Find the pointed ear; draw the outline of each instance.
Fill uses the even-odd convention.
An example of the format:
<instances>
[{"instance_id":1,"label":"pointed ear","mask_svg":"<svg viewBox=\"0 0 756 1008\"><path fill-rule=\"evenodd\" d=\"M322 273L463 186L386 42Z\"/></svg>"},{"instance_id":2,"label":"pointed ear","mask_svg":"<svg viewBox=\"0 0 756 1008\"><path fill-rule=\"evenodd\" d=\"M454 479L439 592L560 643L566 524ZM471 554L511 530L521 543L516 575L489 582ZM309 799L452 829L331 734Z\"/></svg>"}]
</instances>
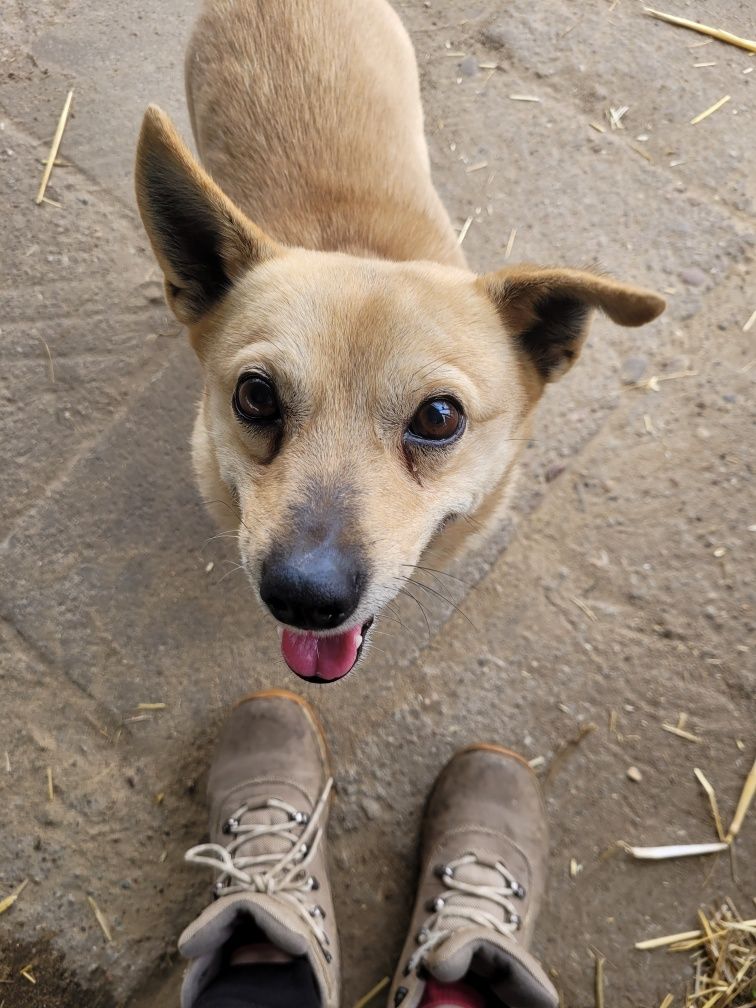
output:
<instances>
[{"instance_id":1,"label":"pointed ear","mask_svg":"<svg viewBox=\"0 0 756 1008\"><path fill-rule=\"evenodd\" d=\"M140 214L152 247L164 274L167 300L178 320L190 326L199 321L226 293L238 277L250 266L281 253L282 249L249 221L197 163L179 137L168 117L153 104L145 114L139 139L136 160L136 193Z\"/></svg>"},{"instance_id":2,"label":"pointed ear","mask_svg":"<svg viewBox=\"0 0 756 1008\"><path fill-rule=\"evenodd\" d=\"M578 355L588 332L591 314L594 309L602 310L616 323L625 326L638 326L650 322L665 310L665 301L653 292L623 284L592 273L568 269L552 269L524 266L499 271L482 277L479 282L494 303L505 327L532 363L543 381L554 381L568 370Z\"/></svg>"}]
</instances>

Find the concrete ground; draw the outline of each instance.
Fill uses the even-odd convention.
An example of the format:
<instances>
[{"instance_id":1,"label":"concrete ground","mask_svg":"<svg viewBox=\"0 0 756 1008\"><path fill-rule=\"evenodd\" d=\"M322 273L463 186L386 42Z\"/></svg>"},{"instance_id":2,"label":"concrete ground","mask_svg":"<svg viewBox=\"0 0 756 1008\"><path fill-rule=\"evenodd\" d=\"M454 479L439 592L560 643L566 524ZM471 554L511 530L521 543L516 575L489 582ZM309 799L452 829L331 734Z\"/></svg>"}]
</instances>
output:
<instances>
[{"instance_id":1,"label":"concrete ground","mask_svg":"<svg viewBox=\"0 0 756 1008\"><path fill-rule=\"evenodd\" d=\"M177 0L86 3L82 0L5 0L0 28L0 190L2 194L2 521L0 784L0 900L28 878L29 885L0 920L0 1005L120 1007L148 986L142 1004L172 1004L155 986L170 976L177 934L206 900L209 878L182 865L182 852L204 833L203 776L223 712L240 694L262 686L296 687L317 705L330 731L339 781L330 834L348 1006L393 968L413 895L418 812L437 770L456 747L476 739L500 740L538 761L553 829L550 889L537 947L569 1006L593 1004L593 948L606 956L607 1003L617 1008L654 1008L669 990L678 998L691 973L687 956L634 951L635 940L694 927L696 908L730 897L751 917L756 889L756 822L747 822L733 857L649 864L632 862L615 844L705 841L716 837L693 767L706 772L729 819L754 755L754 638L756 326L743 330L756 305L754 254L756 56L643 17L641 0L496 0L409 0L398 5L418 49L435 178L457 224L473 219L464 243L476 269L500 265L513 232L511 260L602 265L615 275L665 291L670 310L645 331L621 331L599 319L579 366L547 395L526 460L512 522L445 584L462 614L427 592L401 602L402 628L385 621L370 658L338 688L306 687L283 668L274 636L233 567L235 555L199 506L186 449L200 375L185 340L162 305L159 280L132 199L132 158L141 112L155 99L187 130L180 65L194 6ZM752 5L745 0L673 1L673 11L756 37ZM46 205L32 201L68 87L76 96ZM696 742L663 731L683 713ZM87 898L94 898L113 931L107 943ZM689 121L726 94L731 100L696 126ZM609 129L608 109L626 107L621 129Z\"/></svg>"}]
</instances>

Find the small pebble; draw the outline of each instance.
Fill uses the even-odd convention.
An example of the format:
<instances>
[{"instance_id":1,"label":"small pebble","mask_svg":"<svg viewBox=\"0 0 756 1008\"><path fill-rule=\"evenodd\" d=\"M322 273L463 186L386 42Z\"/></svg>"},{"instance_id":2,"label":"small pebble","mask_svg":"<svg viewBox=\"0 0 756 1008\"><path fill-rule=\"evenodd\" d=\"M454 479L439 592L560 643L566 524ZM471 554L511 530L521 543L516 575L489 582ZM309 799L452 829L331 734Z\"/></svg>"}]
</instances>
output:
<instances>
[{"instance_id":1,"label":"small pebble","mask_svg":"<svg viewBox=\"0 0 756 1008\"><path fill-rule=\"evenodd\" d=\"M640 782L642 779L642 775L639 769L634 766L632 766L627 769L626 774L629 779L634 782Z\"/></svg>"},{"instance_id":2,"label":"small pebble","mask_svg":"<svg viewBox=\"0 0 756 1008\"><path fill-rule=\"evenodd\" d=\"M544 477L546 482L549 483L558 478L565 470L566 466L561 463L553 463L545 469Z\"/></svg>"},{"instance_id":3,"label":"small pebble","mask_svg":"<svg viewBox=\"0 0 756 1008\"><path fill-rule=\"evenodd\" d=\"M707 281L707 276L705 272L698 267L690 267L681 271L680 277L686 285L697 287L703 286Z\"/></svg>"},{"instance_id":4,"label":"small pebble","mask_svg":"<svg viewBox=\"0 0 756 1008\"><path fill-rule=\"evenodd\" d=\"M648 368L648 362L647 358L640 356L633 356L625 359L622 364L620 374L622 383L626 385L636 384L642 380Z\"/></svg>"}]
</instances>

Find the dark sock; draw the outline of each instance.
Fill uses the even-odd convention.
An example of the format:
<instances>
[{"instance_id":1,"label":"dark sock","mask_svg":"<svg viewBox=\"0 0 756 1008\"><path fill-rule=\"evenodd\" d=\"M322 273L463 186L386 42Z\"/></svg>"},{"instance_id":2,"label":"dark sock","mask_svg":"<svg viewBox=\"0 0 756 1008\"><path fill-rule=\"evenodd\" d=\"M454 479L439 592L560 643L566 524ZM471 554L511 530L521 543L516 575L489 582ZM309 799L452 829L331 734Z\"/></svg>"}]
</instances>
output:
<instances>
[{"instance_id":1,"label":"dark sock","mask_svg":"<svg viewBox=\"0 0 756 1008\"><path fill-rule=\"evenodd\" d=\"M306 959L298 958L286 964L274 964L266 963L225 966L222 971L201 995L194 1008L321 1008L320 998L312 970Z\"/></svg>"}]
</instances>

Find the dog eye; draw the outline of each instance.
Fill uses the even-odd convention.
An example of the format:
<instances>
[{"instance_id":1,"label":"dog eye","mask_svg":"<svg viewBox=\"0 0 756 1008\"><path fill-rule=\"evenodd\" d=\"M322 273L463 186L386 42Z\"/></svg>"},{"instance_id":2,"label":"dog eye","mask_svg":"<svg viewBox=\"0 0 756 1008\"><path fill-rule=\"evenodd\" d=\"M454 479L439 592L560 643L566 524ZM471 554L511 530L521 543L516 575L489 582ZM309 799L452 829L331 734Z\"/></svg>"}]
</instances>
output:
<instances>
[{"instance_id":1,"label":"dog eye","mask_svg":"<svg viewBox=\"0 0 756 1008\"><path fill-rule=\"evenodd\" d=\"M452 399L438 398L426 402L420 406L414 415L409 425L408 432L413 437L424 441L441 442L449 441L461 432L464 426L464 415L460 407Z\"/></svg>"},{"instance_id":2,"label":"dog eye","mask_svg":"<svg viewBox=\"0 0 756 1008\"><path fill-rule=\"evenodd\" d=\"M237 383L233 401L235 410L241 419L253 422L271 422L280 418L280 412L274 386L268 379L259 375L245 374L240 377Z\"/></svg>"}]
</instances>

